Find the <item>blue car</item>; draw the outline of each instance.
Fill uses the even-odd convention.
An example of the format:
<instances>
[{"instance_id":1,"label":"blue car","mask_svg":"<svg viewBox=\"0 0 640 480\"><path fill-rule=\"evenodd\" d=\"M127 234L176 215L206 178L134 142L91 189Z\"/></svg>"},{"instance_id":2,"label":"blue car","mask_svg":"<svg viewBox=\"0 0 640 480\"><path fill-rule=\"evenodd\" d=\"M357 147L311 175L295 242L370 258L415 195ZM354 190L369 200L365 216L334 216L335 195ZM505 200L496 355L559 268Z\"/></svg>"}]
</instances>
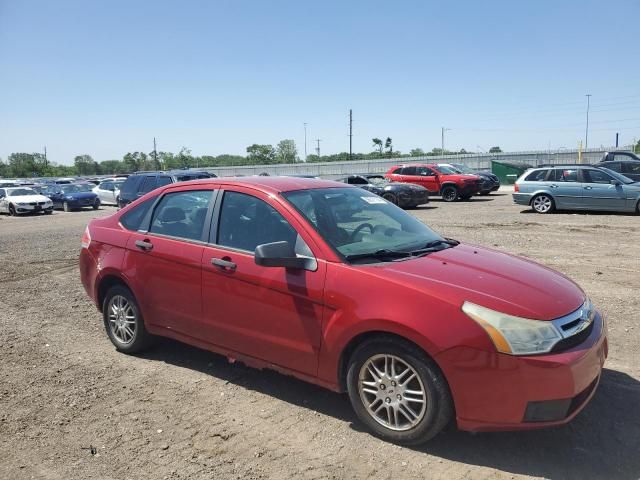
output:
<instances>
[{"instance_id":1,"label":"blue car","mask_svg":"<svg viewBox=\"0 0 640 480\"><path fill-rule=\"evenodd\" d=\"M555 210L583 210L633 212L640 213L640 182L636 182L620 174L606 168L587 165L563 165L542 167L531 169L524 173L516 182L514 186L513 200L517 204L530 206L535 211L542 214L549 213Z\"/></svg>"},{"instance_id":2,"label":"blue car","mask_svg":"<svg viewBox=\"0 0 640 480\"><path fill-rule=\"evenodd\" d=\"M49 185L47 189L43 194L52 200L54 209L60 208L67 212L74 210L90 207L96 210L100 207L100 201L97 195L90 190L95 185L83 184L61 184L59 185Z\"/></svg>"}]
</instances>

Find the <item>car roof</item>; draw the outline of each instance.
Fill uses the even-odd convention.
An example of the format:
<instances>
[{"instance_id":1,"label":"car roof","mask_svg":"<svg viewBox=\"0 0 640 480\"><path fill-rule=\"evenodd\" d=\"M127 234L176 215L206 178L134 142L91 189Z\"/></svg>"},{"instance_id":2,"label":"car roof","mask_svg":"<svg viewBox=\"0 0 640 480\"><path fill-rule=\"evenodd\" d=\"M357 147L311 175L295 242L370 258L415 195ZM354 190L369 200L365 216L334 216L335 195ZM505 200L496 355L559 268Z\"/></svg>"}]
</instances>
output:
<instances>
[{"instance_id":1,"label":"car roof","mask_svg":"<svg viewBox=\"0 0 640 480\"><path fill-rule=\"evenodd\" d=\"M346 187L344 183L328 180L312 178L296 177L274 176L256 176L252 177L222 177L202 179L176 183L166 186L165 189L175 188L193 185L207 185L216 186L229 185L253 188L268 193L276 193L299 190L327 188Z\"/></svg>"}]
</instances>

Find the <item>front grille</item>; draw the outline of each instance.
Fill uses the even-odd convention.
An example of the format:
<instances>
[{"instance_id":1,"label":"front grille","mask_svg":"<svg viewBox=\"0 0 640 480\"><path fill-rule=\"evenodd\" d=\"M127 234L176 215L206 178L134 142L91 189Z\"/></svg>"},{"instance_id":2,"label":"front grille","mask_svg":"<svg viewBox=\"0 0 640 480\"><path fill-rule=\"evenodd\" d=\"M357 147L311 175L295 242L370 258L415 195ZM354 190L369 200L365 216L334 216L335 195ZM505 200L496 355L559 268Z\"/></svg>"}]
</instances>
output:
<instances>
[{"instance_id":1,"label":"front grille","mask_svg":"<svg viewBox=\"0 0 640 480\"><path fill-rule=\"evenodd\" d=\"M563 339L556 344L551 351L556 353L568 350L579 345L585 341L589 336L593 330L595 321L595 319L589 326L580 332L572 336ZM578 319L577 323L580 323Z\"/></svg>"},{"instance_id":2,"label":"front grille","mask_svg":"<svg viewBox=\"0 0 640 480\"><path fill-rule=\"evenodd\" d=\"M38 205L43 206L47 203L45 202L38 202Z\"/></svg>"},{"instance_id":3,"label":"front grille","mask_svg":"<svg viewBox=\"0 0 640 480\"><path fill-rule=\"evenodd\" d=\"M29 202L28 204L31 206L34 206L38 203L34 202Z\"/></svg>"}]
</instances>

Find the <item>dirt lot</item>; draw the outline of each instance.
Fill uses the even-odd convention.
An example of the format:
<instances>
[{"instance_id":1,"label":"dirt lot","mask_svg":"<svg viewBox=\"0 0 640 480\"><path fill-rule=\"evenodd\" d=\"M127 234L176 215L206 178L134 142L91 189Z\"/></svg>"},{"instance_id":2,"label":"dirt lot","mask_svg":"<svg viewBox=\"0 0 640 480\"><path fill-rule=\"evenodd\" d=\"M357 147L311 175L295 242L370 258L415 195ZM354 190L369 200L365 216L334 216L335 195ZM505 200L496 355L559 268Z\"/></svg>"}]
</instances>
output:
<instances>
[{"instance_id":1,"label":"dirt lot","mask_svg":"<svg viewBox=\"0 0 640 480\"><path fill-rule=\"evenodd\" d=\"M42 478L49 479L307 478L375 478L494 479L526 477L640 479L640 294L640 217L628 215L560 213L546 216L530 213L512 204L509 194L449 205L438 201L412 213L447 236L524 255L562 271L579 282L609 318L610 356L599 388L591 404L568 426L547 431L472 435L451 429L424 446L413 449L386 444L365 432L352 413L345 397L275 373L252 370L216 355L166 340L139 358L116 353L103 331L101 317L83 292L77 269L80 235L91 217L110 214L113 209L21 218L0 217L0 479Z\"/></svg>"}]
</instances>

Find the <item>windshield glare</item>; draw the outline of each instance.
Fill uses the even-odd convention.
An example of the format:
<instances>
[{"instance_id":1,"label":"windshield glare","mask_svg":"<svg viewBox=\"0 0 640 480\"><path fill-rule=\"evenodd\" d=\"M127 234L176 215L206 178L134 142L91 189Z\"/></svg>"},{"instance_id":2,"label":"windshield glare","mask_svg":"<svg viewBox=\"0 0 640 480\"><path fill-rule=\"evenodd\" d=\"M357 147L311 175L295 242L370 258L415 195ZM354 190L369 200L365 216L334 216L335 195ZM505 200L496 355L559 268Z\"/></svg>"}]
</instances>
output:
<instances>
[{"instance_id":1,"label":"windshield glare","mask_svg":"<svg viewBox=\"0 0 640 480\"><path fill-rule=\"evenodd\" d=\"M293 191L283 193L284 198L290 202L334 249L344 257L376 252L382 250L387 250L407 252L423 248L429 242L443 240L440 236L409 214L378 196L358 188L329 188Z\"/></svg>"},{"instance_id":2,"label":"windshield glare","mask_svg":"<svg viewBox=\"0 0 640 480\"><path fill-rule=\"evenodd\" d=\"M458 173L456 170L450 167L444 166L439 165L439 166L434 167L439 173L444 174L454 174Z\"/></svg>"},{"instance_id":3,"label":"windshield glare","mask_svg":"<svg viewBox=\"0 0 640 480\"><path fill-rule=\"evenodd\" d=\"M371 184L379 186L383 186L390 182L382 176L374 176L372 177L366 177L370 184Z\"/></svg>"},{"instance_id":4,"label":"windshield glare","mask_svg":"<svg viewBox=\"0 0 640 480\"><path fill-rule=\"evenodd\" d=\"M66 185L61 185L60 189L64 194L77 193L86 191L81 188L82 186L70 184Z\"/></svg>"},{"instance_id":5,"label":"windshield glare","mask_svg":"<svg viewBox=\"0 0 640 480\"><path fill-rule=\"evenodd\" d=\"M9 190L8 189L7 196L18 196L33 195L37 195L37 192L29 188L19 188L21 189Z\"/></svg>"}]
</instances>

